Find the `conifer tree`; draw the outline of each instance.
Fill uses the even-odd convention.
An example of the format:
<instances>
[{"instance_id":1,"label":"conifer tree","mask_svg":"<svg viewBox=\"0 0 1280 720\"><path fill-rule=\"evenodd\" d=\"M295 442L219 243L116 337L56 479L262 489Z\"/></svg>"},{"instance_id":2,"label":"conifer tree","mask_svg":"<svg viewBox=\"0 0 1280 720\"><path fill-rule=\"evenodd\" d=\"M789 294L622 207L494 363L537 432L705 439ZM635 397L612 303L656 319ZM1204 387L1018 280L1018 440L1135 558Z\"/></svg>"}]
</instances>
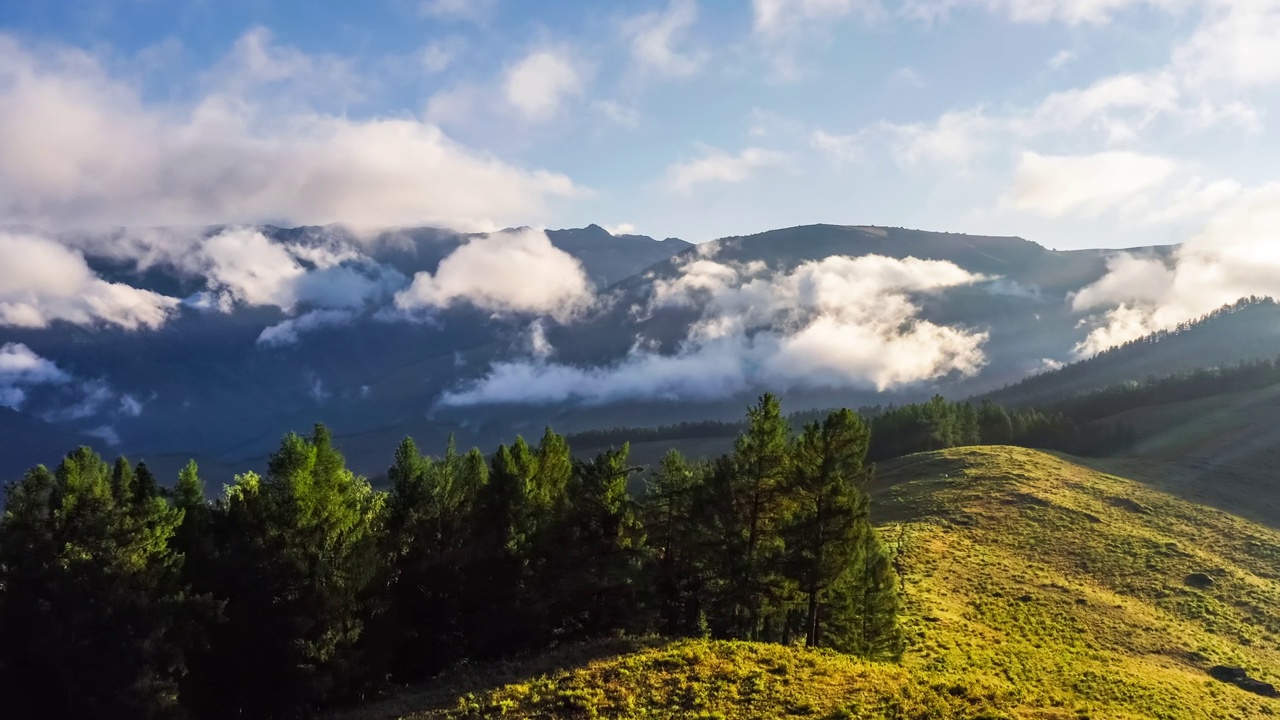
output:
<instances>
[{"instance_id":1,"label":"conifer tree","mask_svg":"<svg viewBox=\"0 0 1280 720\"><path fill-rule=\"evenodd\" d=\"M628 465L629 445L602 452L590 462L574 462L568 506L559 536L562 541L554 553L554 613L557 623L569 636L594 637L616 630L639 627L636 585L640 578L639 563L643 536L627 488L628 478L639 469Z\"/></svg>"},{"instance_id":2,"label":"conifer tree","mask_svg":"<svg viewBox=\"0 0 1280 720\"><path fill-rule=\"evenodd\" d=\"M649 577L655 602L659 631L668 636L688 636L697 634L699 619L703 611L701 597L704 590L698 566L698 548L702 530L697 525L695 505L701 491L702 473L701 468L693 468L680 452L673 449L664 456L657 472L647 481L642 510L643 523L647 536L646 541L651 553Z\"/></svg>"},{"instance_id":3,"label":"conifer tree","mask_svg":"<svg viewBox=\"0 0 1280 720\"><path fill-rule=\"evenodd\" d=\"M443 458L436 460L421 455L411 438L405 438L396 452L395 462L387 473L392 485L388 503L386 538L391 565L389 598L396 648L392 662L396 676L415 678L434 672L465 656L467 645L462 618L464 611L463 588L470 542L469 531L478 494L487 481L487 469L478 451L459 456L451 437Z\"/></svg>"},{"instance_id":4,"label":"conifer tree","mask_svg":"<svg viewBox=\"0 0 1280 720\"><path fill-rule=\"evenodd\" d=\"M381 499L366 481L348 471L326 428L318 425L308 439L290 433L271 457L265 479L249 472L239 477L213 512L213 563L206 581L215 597L225 598L226 627L216 633L205 670L203 703L212 716L240 714L262 717L279 717L309 712L329 700L344 697L360 677L358 643L368 615L371 587L379 572L376 538L381 518Z\"/></svg>"},{"instance_id":5,"label":"conifer tree","mask_svg":"<svg viewBox=\"0 0 1280 720\"><path fill-rule=\"evenodd\" d=\"M859 539L857 555L848 572L842 576L832 589L832 612L830 632L826 635L826 642L833 649L873 660L894 661L900 659L904 648L904 637L899 623L900 599L890 554L873 529L868 527Z\"/></svg>"},{"instance_id":6,"label":"conifer tree","mask_svg":"<svg viewBox=\"0 0 1280 720\"><path fill-rule=\"evenodd\" d=\"M804 631L808 647L822 645L823 616L827 614L827 593L830 587L849 571L860 550L860 539L870 531L867 497L859 488L866 478L864 464L870 433L860 417L848 409L833 412L821 423L809 423L794 444L792 478L788 489L796 501L785 530L788 576L793 579L805 599Z\"/></svg>"},{"instance_id":7,"label":"conifer tree","mask_svg":"<svg viewBox=\"0 0 1280 720\"><path fill-rule=\"evenodd\" d=\"M766 605L779 599L780 591L776 564L781 552L780 526L785 514L785 498L783 493L788 473L788 446L790 430L777 398L765 393L754 407L748 409L748 427L735 441L733 457L735 468L732 492L743 515L740 520L744 537L744 556L739 576L730 581L734 607L732 611L738 625L737 636L761 640Z\"/></svg>"},{"instance_id":8,"label":"conifer tree","mask_svg":"<svg viewBox=\"0 0 1280 720\"><path fill-rule=\"evenodd\" d=\"M9 488L7 508L0 528L0 684L6 712L22 718L179 717L178 683L186 669L186 645L199 600L186 595L180 578L181 557L168 546L182 514L158 498L127 497L128 478L133 474L126 460L110 467L88 447L69 453L53 474L39 466Z\"/></svg>"}]
</instances>

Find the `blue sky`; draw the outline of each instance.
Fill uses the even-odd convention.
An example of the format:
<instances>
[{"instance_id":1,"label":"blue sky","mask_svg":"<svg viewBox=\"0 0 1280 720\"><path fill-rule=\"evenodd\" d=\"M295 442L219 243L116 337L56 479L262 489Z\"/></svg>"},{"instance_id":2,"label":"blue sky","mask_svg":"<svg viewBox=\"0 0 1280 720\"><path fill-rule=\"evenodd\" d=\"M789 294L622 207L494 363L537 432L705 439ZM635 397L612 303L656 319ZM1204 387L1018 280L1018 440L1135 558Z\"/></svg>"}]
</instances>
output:
<instances>
[{"instance_id":1,"label":"blue sky","mask_svg":"<svg viewBox=\"0 0 1280 720\"><path fill-rule=\"evenodd\" d=\"M0 222L56 227L254 222L452 225L461 228L600 225L698 241L810 222L893 225L960 232L1020 235L1052 247L1126 246L1182 241L1274 180L1279 157L1271 126L1280 66L1280 0L672 0L609 3L428 0L349 2L78 0L39 2L0 0L0 141Z\"/></svg>"}]
</instances>

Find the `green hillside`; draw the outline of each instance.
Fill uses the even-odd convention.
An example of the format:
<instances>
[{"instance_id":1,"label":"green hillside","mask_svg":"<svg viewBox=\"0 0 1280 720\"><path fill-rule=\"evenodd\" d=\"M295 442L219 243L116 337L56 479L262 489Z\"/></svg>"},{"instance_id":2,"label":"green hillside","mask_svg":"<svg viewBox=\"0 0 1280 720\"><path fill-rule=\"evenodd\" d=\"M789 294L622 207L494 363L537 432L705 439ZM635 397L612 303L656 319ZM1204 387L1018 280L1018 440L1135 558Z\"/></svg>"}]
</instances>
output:
<instances>
[{"instance_id":1,"label":"green hillside","mask_svg":"<svg viewBox=\"0 0 1280 720\"><path fill-rule=\"evenodd\" d=\"M872 490L885 538L900 544L910 645L901 666L866 663L827 652L735 642L620 640L563 648L530 661L455 671L438 682L340 716L345 720L464 717L681 718L1260 718L1280 713L1280 701L1213 679L1207 671L1215 665L1239 666L1264 682L1280 682L1280 532L1181 497L1165 488L1105 473L1132 461L1092 461L1089 468L1069 458L1016 448L960 448L914 456L883 465Z\"/></svg>"}]
</instances>

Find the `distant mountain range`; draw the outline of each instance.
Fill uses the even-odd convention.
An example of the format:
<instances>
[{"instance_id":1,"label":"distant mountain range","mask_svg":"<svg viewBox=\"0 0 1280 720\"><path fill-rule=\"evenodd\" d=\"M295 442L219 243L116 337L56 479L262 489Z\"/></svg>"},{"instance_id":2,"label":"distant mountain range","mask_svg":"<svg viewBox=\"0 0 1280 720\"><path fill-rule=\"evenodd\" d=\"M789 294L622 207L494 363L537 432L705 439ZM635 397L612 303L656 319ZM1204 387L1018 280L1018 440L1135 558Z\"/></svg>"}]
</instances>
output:
<instances>
[{"instance_id":1,"label":"distant mountain range","mask_svg":"<svg viewBox=\"0 0 1280 720\"><path fill-rule=\"evenodd\" d=\"M0 412L0 433L25 440L0 452L0 477L7 478L90 437L104 451L146 460L166 479L190 456L200 461L214 488L243 470L259 469L283 433L323 421L332 427L354 469L374 476L384 470L396 442L408 433L432 449L453 432L461 444L489 444L551 424L565 433L596 427L735 418L760 390L781 391L788 410L907 401L939 392L956 398L992 391L1068 359L1087 333L1069 295L1105 276L1111 250L1053 251L1023 239L870 227L811 225L723 239L697 246L678 239L620 235L595 226L545 232L552 246L576 259L595 293L589 308L571 313L506 311L480 302L449 302L409 318L393 300L419 274L440 273L431 292L444 293L442 262L481 237L437 228L400 229L363 237L338 227L254 227L274 245L289 248L301 269L340 268L344 274L312 274L319 288L290 307L229 301L213 277L184 267L182 255L145 264L118 252L100 252L137 231L60 237L82 251L102 278L185 300L162 327L130 330L56 322L46 328L3 328L0 345L19 342L75 379L73 383L28 388L18 410ZM935 365L903 378L886 370L917 361L906 339L940 355ZM352 283L362 283L362 304L324 305ZM833 360L807 368L811 358L838 351ZM868 336L857 335L855 320L877 328ZM558 392L538 391L538 383L561 383ZM252 268L243 282L270 280ZM200 237L215 238L224 228L204 228ZM551 280L528 272L529 287ZM1171 248L1147 248L1139 252L1164 256ZM282 342L263 342L269 327ZM811 345L835 340L838 348Z\"/></svg>"}]
</instances>

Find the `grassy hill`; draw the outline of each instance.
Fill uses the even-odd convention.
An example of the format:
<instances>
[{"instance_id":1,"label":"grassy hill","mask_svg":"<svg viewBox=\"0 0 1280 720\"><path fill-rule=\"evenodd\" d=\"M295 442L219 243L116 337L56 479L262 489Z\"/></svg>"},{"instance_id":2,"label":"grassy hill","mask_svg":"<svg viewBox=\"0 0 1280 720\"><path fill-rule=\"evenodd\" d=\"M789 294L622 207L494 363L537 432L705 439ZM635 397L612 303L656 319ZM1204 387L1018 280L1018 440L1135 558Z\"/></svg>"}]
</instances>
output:
<instances>
[{"instance_id":1,"label":"grassy hill","mask_svg":"<svg viewBox=\"0 0 1280 720\"><path fill-rule=\"evenodd\" d=\"M460 669L432 684L340 716L346 720L396 718L560 717L571 718L1036 718L1259 718L1280 714L1280 702L1210 678L1208 668L1222 664L1243 667L1260 680L1280 683L1280 532L1212 507L1182 499L1169 488L1110 475L1106 460L1085 467L1072 459L1013 447L957 449L906 458L883 466L872 490L886 539L901 545L910 647L901 666L868 663L822 651L734 642L626 639L562 648L530 661Z\"/></svg>"}]
</instances>

